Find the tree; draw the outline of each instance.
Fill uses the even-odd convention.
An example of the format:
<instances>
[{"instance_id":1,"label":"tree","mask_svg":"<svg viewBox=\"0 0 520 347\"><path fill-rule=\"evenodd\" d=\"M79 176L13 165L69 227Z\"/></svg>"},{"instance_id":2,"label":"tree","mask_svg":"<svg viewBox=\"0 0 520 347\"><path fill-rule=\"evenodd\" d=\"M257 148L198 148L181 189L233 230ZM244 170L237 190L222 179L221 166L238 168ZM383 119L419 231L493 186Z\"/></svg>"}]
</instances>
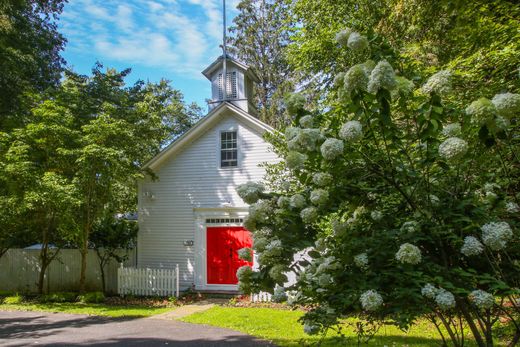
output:
<instances>
[{"instance_id":1,"label":"tree","mask_svg":"<svg viewBox=\"0 0 520 347\"><path fill-rule=\"evenodd\" d=\"M104 293L106 291L105 266L113 259L120 263L124 262L128 257L128 251L136 246L136 240L138 229L137 221L133 220L127 220L124 215L120 217L112 215L107 215L106 217L99 220L95 225L90 238L90 243L96 252L98 257L102 281L102 286Z\"/></svg>"},{"instance_id":2,"label":"tree","mask_svg":"<svg viewBox=\"0 0 520 347\"><path fill-rule=\"evenodd\" d=\"M292 301L312 308L302 319L306 333L315 334L337 325L343 317L355 314L364 320L358 333L379 327L385 322L407 328L419 317L427 317L436 326L444 341L449 339L454 346L463 346L465 325L469 328L478 346L493 346L493 330L499 317L507 317L513 324L512 347L520 340L520 308L517 303L519 283L520 193L517 179L520 160L519 126L520 94L508 92L475 100L461 109L448 97L452 91L452 74L444 69L432 75L419 90L387 61L371 54L382 50L369 48L369 38L355 31L347 30L338 35L338 44L359 60L341 75L332 94L337 97L326 112L307 112L298 96L291 98L287 106L295 118L295 124L285 130L285 141L274 138L274 143L284 162L271 167L268 192L263 185L248 183L237 190L246 203L252 203L245 225L254 234L254 246L259 262L258 272L246 267L237 270L241 289L246 293L285 284L287 271L295 271L297 275ZM308 256L294 260L294 255L303 252Z\"/></svg>"},{"instance_id":3,"label":"tree","mask_svg":"<svg viewBox=\"0 0 520 347\"><path fill-rule=\"evenodd\" d=\"M454 100L468 102L484 94L489 95L518 87L517 71L520 51L514 43L519 40L520 6L513 1L503 0L490 2L483 0L476 1L376 0L356 0L339 2L331 0L298 0L290 7L295 21L299 24L288 48L287 57L293 70L301 71L303 76L317 76L307 81L307 89L323 96L324 86L331 86L334 76L355 63L357 59L335 42L335 34L346 27L369 34L374 40L382 42L399 57L400 70L416 80L422 81L434 71L442 68L457 71L454 87ZM379 45L375 49L387 49Z\"/></svg>"},{"instance_id":4,"label":"tree","mask_svg":"<svg viewBox=\"0 0 520 347\"><path fill-rule=\"evenodd\" d=\"M292 90L293 86L289 78L289 70L284 51L289 41L289 34L290 26L288 20L288 8L284 2L267 0L242 0L237 7L239 14L233 19L234 25L228 29L234 36L229 37L230 51L235 54L238 59L248 64L260 79L260 83L254 86L255 100L259 110L259 119L274 127L280 127L286 125L287 121L282 115L282 102L284 95Z\"/></svg>"},{"instance_id":5,"label":"tree","mask_svg":"<svg viewBox=\"0 0 520 347\"><path fill-rule=\"evenodd\" d=\"M66 41L57 31L56 21L63 8L64 0L58 0L44 1L40 0L8 0L0 3L0 67L0 129L9 129L21 124L23 117L31 106L31 94L44 91L48 88L58 85L64 63L63 58L59 55Z\"/></svg>"}]
</instances>

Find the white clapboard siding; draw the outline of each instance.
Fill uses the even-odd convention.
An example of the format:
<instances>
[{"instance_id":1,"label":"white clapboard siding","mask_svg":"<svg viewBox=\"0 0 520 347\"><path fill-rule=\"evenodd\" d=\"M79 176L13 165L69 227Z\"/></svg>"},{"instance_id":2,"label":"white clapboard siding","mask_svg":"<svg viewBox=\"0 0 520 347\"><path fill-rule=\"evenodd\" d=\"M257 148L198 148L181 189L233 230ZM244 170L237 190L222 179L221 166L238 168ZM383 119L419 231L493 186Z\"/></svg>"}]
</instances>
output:
<instances>
[{"instance_id":1,"label":"white clapboard siding","mask_svg":"<svg viewBox=\"0 0 520 347\"><path fill-rule=\"evenodd\" d=\"M33 293L37 291L40 268L40 264L39 260L40 250L10 249L5 255L0 258L0 290ZM49 266L46 271L44 285L44 291L49 292L76 291L78 288L81 265L81 253L76 249L63 249ZM87 257L86 288L89 291L102 291L102 286L101 275L98 258L94 250L90 250ZM115 261L111 261L105 268L106 291L114 294L117 290L117 269L120 265ZM124 263L127 265L135 265L135 251L130 251L128 260Z\"/></svg>"},{"instance_id":2,"label":"white clapboard siding","mask_svg":"<svg viewBox=\"0 0 520 347\"><path fill-rule=\"evenodd\" d=\"M178 267L175 269L161 269L139 268L130 268L120 267L118 270L118 288L117 292L121 295L154 296L179 296L179 272Z\"/></svg>"},{"instance_id":3,"label":"white clapboard siding","mask_svg":"<svg viewBox=\"0 0 520 347\"><path fill-rule=\"evenodd\" d=\"M225 204L234 207L247 207L236 193L236 186L249 181L261 181L265 175L265 168L259 165L266 162L278 162L278 157L270 149L270 145L265 142L260 131L251 127L247 122L230 111L219 119L219 121L200 136L184 146L181 150L165 160L155 170L157 180L147 179L139 183L139 223L140 227L138 239L138 266L145 268L172 269L176 264L180 264L180 281L181 289L191 288L195 281L194 272L197 267L195 263L195 246L184 246L183 241L195 240L195 217L194 208L210 208L221 207ZM239 167L230 169L220 169L219 135L221 130L235 129L238 131ZM153 196L144 196L147 192Z\"/></svg>"}]
</instances>

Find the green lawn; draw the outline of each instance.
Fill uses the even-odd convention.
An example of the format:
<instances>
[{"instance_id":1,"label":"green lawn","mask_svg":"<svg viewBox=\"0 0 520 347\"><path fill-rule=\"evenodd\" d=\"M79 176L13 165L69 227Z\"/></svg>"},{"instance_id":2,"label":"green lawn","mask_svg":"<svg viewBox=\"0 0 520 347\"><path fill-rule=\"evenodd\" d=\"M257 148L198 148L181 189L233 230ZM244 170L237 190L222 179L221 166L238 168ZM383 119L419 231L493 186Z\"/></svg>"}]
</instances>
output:
<instances>
[{"instance_id":1,"label":"green lawn","mask_svg":"<svg viewBox=\"0 0 520 347\"><path fill-rule=\"evenodd\" d=\"M22 302L24 303L12 304L0 304L0 310L9 311L15 310L22 311L32 311L57 312L75 314L84 314L104 316L115 317L145 317L166 312L172 308L139 306L120 306L101 304L66 303L40 303Z\"/></svg>"},{"instance_id":2,"label":"green lawn","mask_svg":"<svg viewBox=\"0 0 520 347\"><path fill-rule=\"evenodd\" d=\"M293 311L265 308L244 308L222 307L216 306L207 311L194 314L181 319L185 322L210 325L228 328L239 331L271 341L280 346L299 346L319 341L320 337L306 335L297 319L304 313L300 311ZM404 332L393 326L386 326L381 328L376 336L367 344L361 346L381 346L395 347L410 346L421 347L441 345L441 341L434 327L426 321L421 321L408 332ZM322 346L336 346L340 345L357 346L357 337L347 329L344 333L348 336L348 341L339 341L337 335L330 333L324 340ZM466 346L475 346L471 342Z\"/></svg>"}]
</instances>

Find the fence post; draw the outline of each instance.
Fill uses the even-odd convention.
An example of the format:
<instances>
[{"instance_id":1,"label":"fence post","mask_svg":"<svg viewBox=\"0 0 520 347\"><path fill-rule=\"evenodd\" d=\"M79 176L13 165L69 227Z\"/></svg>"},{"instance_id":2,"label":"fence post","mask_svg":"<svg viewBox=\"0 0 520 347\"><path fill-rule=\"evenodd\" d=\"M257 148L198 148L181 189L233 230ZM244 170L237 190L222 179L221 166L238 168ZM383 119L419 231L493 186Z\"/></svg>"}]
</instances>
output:
<instances>
[{"instance_id":1,"label":"fence post","mask_svg":"<svg viewBox=\"0 0 520 347\"><path fill-rule=\"evenodd\" d=\"M176 276L176 296L178 299L179 295L179 266L180 265L176 264L176 272L175 270Z\"/></svg>"}]
</instances>

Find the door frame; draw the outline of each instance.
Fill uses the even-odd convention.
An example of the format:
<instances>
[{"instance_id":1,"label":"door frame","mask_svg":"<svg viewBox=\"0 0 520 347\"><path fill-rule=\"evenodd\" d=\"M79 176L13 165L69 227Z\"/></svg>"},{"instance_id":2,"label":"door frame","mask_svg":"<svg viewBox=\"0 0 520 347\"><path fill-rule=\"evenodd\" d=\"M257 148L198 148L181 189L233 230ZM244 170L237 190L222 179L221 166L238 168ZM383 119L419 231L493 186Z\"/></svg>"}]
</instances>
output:
<instances>
[{"instance_id":1,"label":"door frame","mask_svg":"<svg viewBox=\"0 0 520 347\"><path fill-rule=\"evenodd\" d=\"M225 223L215 223L207 224L206 219L244 219L248 214L248 207L224 207L222 208L194 208L195 220L195 235L194 246L195 254L194 258L195 264L195 289L207 291L238 291L238 285L220 284L207 284L207 242L206 238L207 232L207 227L232 226L243 226L243 223L237 222Z\"/></svg>"}]
</instances>

